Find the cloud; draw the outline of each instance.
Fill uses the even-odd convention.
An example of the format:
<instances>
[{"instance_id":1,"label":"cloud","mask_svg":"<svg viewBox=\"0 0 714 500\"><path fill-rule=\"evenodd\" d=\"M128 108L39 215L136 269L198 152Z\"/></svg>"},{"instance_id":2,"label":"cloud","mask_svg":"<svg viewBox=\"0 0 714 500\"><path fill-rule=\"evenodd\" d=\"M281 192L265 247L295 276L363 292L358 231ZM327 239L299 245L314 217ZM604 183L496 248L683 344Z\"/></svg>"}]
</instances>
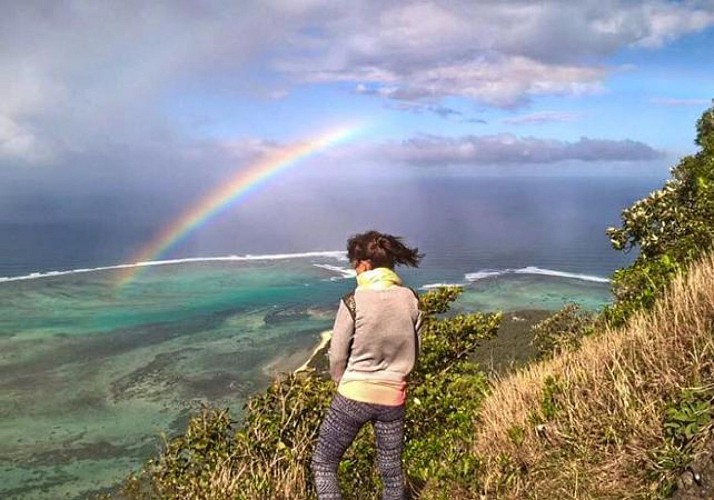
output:
<instances>
[{"instance_id":1,"label":"cloud","mask_svg":"<svg viewBox=\"0 0 714 500\"><path fill-rule=\"evenodd\" d=\"M714 4L710 1L692 2L675 3L657 2L650 5L644 3L642 11L644 15L648 20L646 33L636 43L645 47L659 47L670 41L688 33L701 31L712 26L714 22Z\"/></svg>"},{"instance_id":2,"label":"cloud","mask_svg":"<svg viewBox=\"0 0 714 500\"><path fill-rule=\"evenodd\" d=\"M389 109L393 109L401 111L408 111L417 114L421 114L426 112L435 114L441 118L446 119L463 115L462 112L442 105L426 104L404 101L406 102L399 102L391 103L387 106Z\"/></svg>"},{"instance_id":3,"label":"cloud","mask_svg":"<svg viewBox=\"0 0 714 500\"><path fill-rule=\"evenodd\" d=\"M477 118L468 118L470 119L466 119L462 120L462 123L483 124L487 124L488 123L486 120Z\"/></svg>"},{"instance_id":4,"label":"cloud","mask_svg":"<svg viewBox=\"0 0 714 500\"><path fill-rule=\"evenodd\" d=\"M32 164L47 161L53 156L47 148L40 144L37 138L32 131L18 124L13 120L5 116L0 115L0 158L4 157L8 158L24 160Z\"/></svg>"},{"instance_id":5,"label":"cloud","mask_svg":"<svg viewBox=\"0 0 714 500\"><path fill-rule=\"evenodd\" d=\"M712 2L671 2L663 0L583 0L576 2L536 2L518 0L514 1L394 2L361 2L360 7L323 21L318 29L300 39L310 52L288 50L279 57L275 67L301 82L358 82L372 95L403 101L437 100L449 96L463 97L491 106L510 108L522 105L540 95L579 95L602 91L605 79L612 70L603 64L604 58L628 47L655 48L683 36L714 26L714 6Z\"/></svg>"},{"instance_id":6,"label":"cloud","mask_svg":"<svg viewBox=\"0 0 714 500\"><path fill-rule=\"evenodd\" d=\"M581 116L577 113L575 113L552 111L544 111L542 112L537 112L505 119L501 120L504 124L516 125L529 124L539 124L551 122L570 122L576 120Z\"/></svg>"},{"instance_id":7,"label":"cloud","mask_svg":"<svg viewBox=\"0 0 714 500\"><path fill-rule=\"evenodd\" d=\"M400 109L434 113L443 117L456 117L458 111L443 105L444 97L461 97L485 107L515 108L542 96L573 96L602 92L611 70L604 58L628 47L655 47L714 25L714 5L711 1L617 0L584 0L576 2L487 1L399 1L293 0L199 1L48 2L6 2L0 21L0 159L22 159L32 163L54 161L62 155L111 150L116 144L142 148L180 146L195 139L173 121L167 108L185 94L197 89L203 95L230 93L281 99L301 84L349 82L348 88L386 100Z\"/></svg>"},{"instance_id":8,"label":"cloud","mask_svg":"<svg viewBox=\"0 0 714 500\"><path fill-rule=\"evenodd\" d=\"M300 18L309 7L296 5L289 9L272 11L258 3L172 1L140 2L39 2L31 1L6 3L0 19L0 93L0 114L4 121L0 158L22 156L32 162L32 151L38 147L56 154L72 154L84 151L96 151L119 143L140 148L156 144L171 145L189 140L170 119L166 109L170 102L187 89L199 89L203 92L247 92L259 87L267 98L281 98L283 87L271 90L250 79L262 62L260 57L280 43L282 34L301 26ZM14 139L8 146L8 123L12 123Z\"/></svg>"},{"instance_id":9,"label":"cloud","mask_svg":"<svg viewBox=\"0 0 714 500\"><path fill-rule=\"evenodd\" d=\"M188 206L230 182L238 172L284 149L294 147L295 143L282 143L256 138L196 141L189 144L177 144L172 148L150 145L137 146L105 145L101 151L70 152L54 158L51 164L35 164L29 169L26 162L5 158L0 164L4 180L0 184L0 221L23 219L34 216L40 220L71 218L120 218L129 222L176 217Z\"/></svg>"},{"instance_id":10,"label":"cloud","mask_svg":"<svg viewBox=\"0 0 714 500\"><path fill-rule=\"evenodd\" d=\"M492 56L454 63L442 63L428 64L402 73L388 70L376 71L372 67L368 71L352 70L347 72L324 70L312 70L302 75L307 81L320 82L366 80L374 83L372 87L358 86L360 93L374 95L393 100L417 102L427 100L433 101L450 96L463 97L492 106L510 108L526 104L532 97L546 95L579 95L599 93L603 90L602 82L608 71L603 67L591 67L568 65L547 64L521 56Z\"/></svg>"},{"instance_id":11,"label":"cloud","mask_svg":"<svg viewBox=\"0 0 714 500\"><path fill-rule=\"evenodd\" d=\"M427 106L427 110L436 114L442 118L449 118L453 116L461 116L463 113L457 110L448 107L442 106Z\"/></svg>"},{"instance_id":12,"label":"cloud","mask_svg":"<svg viewBox=\"0 0 714 500\"><path fill-rule=\"evenodd\" d=\"M643 143L631 140L611 140L593 139L584 137L574 142L528 137L520 138L510 134L500 134L487 136L466 136L458 138L452 138L436 136L420 136L395 144L385 146L385 153L392 158L408 164L423 166L468 165L551 164L566 161L599 162L623 162L652 160L663 157L662 153Z\"/></svg>"}]
</instances>

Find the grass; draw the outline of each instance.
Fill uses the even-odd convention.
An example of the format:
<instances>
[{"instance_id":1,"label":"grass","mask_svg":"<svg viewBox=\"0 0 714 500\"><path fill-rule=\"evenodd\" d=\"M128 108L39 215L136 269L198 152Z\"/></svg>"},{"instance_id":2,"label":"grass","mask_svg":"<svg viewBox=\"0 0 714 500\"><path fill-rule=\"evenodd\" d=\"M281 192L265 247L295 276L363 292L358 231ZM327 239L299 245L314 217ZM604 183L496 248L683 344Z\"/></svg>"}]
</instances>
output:
<instances>
[{"instance_id":1,"label":"grass","mask_svg":"<svg viewBox=\"0 0 714 500\"><path fill-rule=\"evenodd\" d=\"M579 349L565 352L550 360L534 364L493 383L490 395L482 402L472 453L482 459L478 490L469 496L492 498L662 498L670 493L676 475L701 446L711 428L707 418L692 417L691 432L680 432L686 439L675 439L670 428L688 424L684 395L696 394L705 409L711 408L714 374L714 257L710 256L692 268L687 277L676 279L652 311L634 316L625 327L614 330L606 329L586 339ZM682 415L682 423L671 415ZM454 491L462 490L462 485L454 485Z\"/></svg>"}]
</instances>

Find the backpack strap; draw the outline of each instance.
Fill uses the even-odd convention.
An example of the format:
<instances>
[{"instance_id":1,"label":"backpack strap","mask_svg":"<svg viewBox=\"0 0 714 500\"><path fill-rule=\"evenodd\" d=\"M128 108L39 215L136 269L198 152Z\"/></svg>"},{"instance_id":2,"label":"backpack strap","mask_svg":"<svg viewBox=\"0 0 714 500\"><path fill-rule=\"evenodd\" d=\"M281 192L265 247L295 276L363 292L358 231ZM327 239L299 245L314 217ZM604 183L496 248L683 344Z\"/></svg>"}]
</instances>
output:
<instances>
[{"instance_id":1,"label":"backpack strap","mask_svg":"<svg viewBox=\"0 0 714 500\"><path fill-rule=\"evenodd\" d=\"M344 295L341 299L344 304L347 308L353 320L356 321L356 306L355 295L354 291Z\"/></svg>"}]
</instances>

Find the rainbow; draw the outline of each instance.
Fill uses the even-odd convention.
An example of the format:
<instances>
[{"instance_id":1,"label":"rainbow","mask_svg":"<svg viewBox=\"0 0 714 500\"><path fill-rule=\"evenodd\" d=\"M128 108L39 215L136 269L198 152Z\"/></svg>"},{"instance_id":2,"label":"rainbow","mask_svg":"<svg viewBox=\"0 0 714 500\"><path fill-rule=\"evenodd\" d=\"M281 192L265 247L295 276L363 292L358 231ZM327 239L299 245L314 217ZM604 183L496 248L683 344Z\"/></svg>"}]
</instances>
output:
<instances>
[{"instance_id":1,"label":"rainbow","mask_svg":"<svg viewBox=\"0 0 714 500\"><path fill-rule=\"evenodd\" d=\"M150 264L170 248L183 240L195 230L220 213L244 199L247 195L289 168L335 144L348 140L361 130L362 126L351 126L332 130L309 141L281 149L258 162L240 170L233 178L200 200L157 234L155 238L131 259L132 264L123 265L116 282L119 287L128 284L138 273L140 269Z\"/></svg>"}]
</instances>

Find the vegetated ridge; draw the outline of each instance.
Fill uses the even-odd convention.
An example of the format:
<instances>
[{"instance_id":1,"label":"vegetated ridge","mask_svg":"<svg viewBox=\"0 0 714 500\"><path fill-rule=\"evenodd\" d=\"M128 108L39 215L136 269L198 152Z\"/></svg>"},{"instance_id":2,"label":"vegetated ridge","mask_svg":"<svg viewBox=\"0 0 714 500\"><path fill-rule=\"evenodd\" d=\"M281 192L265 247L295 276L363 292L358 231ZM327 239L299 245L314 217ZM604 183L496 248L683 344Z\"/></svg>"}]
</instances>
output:
<instances>
[{"instance_id":1,"label":"vegetated ridge","mask_svg":"<svg viewBox=\"0 0 714 500\"><path fill-rule=\"evenodd\" d=\"M494 336L502 319L499 314L444 315L460 290L448 287L424 294L419 302L426 315L420 362L410 381L405 466L412 497L428 499L495 498L667 498L710 445L714 415L714 260L714 110L712 106L698 119L696 141L700 151L681 160L664 186L622 212L622 226L608 230L614 249L639 251L633 264L613 275L613 303L593 318L570 305L532 329L541 358L525 367L490 379L470 356L482 340ZM335 387L315 370L283 377L248 403L242 423L232 421L227 410L206 408L191 420L185 433L168 441L162 454L124 482L119 498L276 499L315 498L308 467L318 428ZM362 431L339 467L346 499L377 499L379 490L372 430L367 427ZM679 496L706 494L707 484L680 484Z\"/></svg>"}]
</instances>

